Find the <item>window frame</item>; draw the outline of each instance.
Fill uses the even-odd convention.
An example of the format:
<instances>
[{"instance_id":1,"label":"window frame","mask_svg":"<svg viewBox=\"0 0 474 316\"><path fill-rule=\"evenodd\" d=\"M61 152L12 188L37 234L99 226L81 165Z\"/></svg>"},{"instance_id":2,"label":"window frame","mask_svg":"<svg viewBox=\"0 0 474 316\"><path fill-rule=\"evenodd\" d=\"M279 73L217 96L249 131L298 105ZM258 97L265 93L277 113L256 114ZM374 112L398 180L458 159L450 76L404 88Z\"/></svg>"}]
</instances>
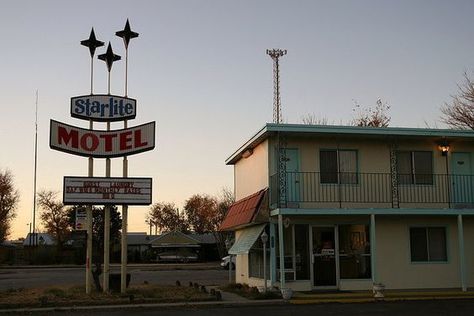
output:
<instances>
[{"instance_id":1,"label":"window frame","mask_svg":"<svg viewBox=\"0 0 474 316\"><path fill-rule=\"evenodd\" d=\"M444 264L449 263L448 231L448 227L441 225L419 226L408 226L408 237L410 262L414 264ZM429 229L443 229L444 233L444 251L446 256L444 260L434 260L430 258L430 246ZM426 238L426 252L427 260L413 260L413 253L412 240L411 233L412 229L424 229Z\"/></svg>"},{"instance_id":2,"label":"window frame","mask_svg":"<svg viewBox=\"0 0 474 316\"><path fill-rule=\"evenodd\" d=\"M419 186L422 185L431 186L435 185L434 176L434 158L433 151L427 150L400 150L396 152L397 162L397 179L399 185L409 185L407 186L415 185ZM426 174L418 173L418 176L422 176L426 177L430 176L430 183L426 182L417 182L417 172L415 166L416 166L415 159L416 156L415 153L430 153L431 173ZM408 174L399 172L400 165L399 162L399 153L410 153L410 173ZM401 180L403 175L405 180L408 175L410 180L411 181Z\"/></svg>"},{"instance_id":3,"label":"window frame","mask_svg":"<svg viewBox=\"0 0 474 316\"><path fill-rule=\"evenodd\" d=\"M319 148L319 170L320 176L319 183L323 185L359 185L360 183L359 174L360 176L359 167L359 153L358 149L354 149L326 148ZM328 174L333 172L332 171L328 172L322 171L321 156L321 152L336 152L336 167L337 165L336 176L337 180L334 182L322 182L322 176L324 172ZM341 167L340 152L355 152L355 163L354 182L341 182Z\"/></svg>"}]
</instances>

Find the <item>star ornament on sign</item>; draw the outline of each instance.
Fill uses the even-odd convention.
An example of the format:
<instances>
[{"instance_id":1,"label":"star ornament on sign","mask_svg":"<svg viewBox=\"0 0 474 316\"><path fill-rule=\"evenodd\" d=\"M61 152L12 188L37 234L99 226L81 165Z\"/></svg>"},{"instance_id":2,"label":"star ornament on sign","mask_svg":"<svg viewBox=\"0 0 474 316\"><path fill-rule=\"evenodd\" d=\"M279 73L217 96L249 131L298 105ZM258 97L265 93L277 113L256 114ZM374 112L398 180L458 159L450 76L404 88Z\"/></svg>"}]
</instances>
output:
<instances>
[{"instance_id":1,"label":"star ornament on sign","mask_svg":"<svg viewBox=\"0 0 474 316\"><path fill-rule=\"evenodd\" d=\"M123 39L125 46L126 50L128 47L128 45L131 39L139 36L139 33L133 32L130 27L129 21L127 18L126 24L124 30L118 31L116 32L116 36L120 37Z\"/></svg>"},{"instance_id":2,"label":"star ornament on sign","mask_svg":"<svg viewBox=\"0 0 474 316\"><path fill-rule=\"evenodd\" d=\"M100 41L97 40L94 32L94 28L92 28L89 38L89 39L80 41L81 45L88 47L90 52L91 57L93 57L95 53L96 48L103 46L104 46L104 42Z\"/></svg>"},{"instance_id":3,"label":"star ornament on sign","mask_svg":"<svg viewBox=\"0 0 474 316\"><path fill-rule=\"evenodd\" d=\"M113 62L120 60L121 60L121 56L117 55L114 54L111 46L110 42L109 42L107 50L105 54L102 54L98 56L99 59L104 61L105 62L106 62L109 73L110 72L112 68Z\"/></svg>"}]
</instances>

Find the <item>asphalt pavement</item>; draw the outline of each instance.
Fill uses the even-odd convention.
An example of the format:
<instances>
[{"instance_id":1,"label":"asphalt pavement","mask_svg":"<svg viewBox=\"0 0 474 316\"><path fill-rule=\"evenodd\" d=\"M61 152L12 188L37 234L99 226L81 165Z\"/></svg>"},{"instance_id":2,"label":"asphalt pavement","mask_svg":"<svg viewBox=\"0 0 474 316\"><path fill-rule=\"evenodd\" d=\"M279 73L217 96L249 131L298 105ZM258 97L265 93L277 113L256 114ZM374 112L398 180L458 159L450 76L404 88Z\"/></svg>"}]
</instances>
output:
<instances>
[{"instance_id":1,"label":"asphalt pavement","mask_svg":"<svg viewBox=\"0 0 474 316\"><path fill-rule=\"evenodd\" d=\"M133 265L129 266L128 270L131 275L131 285L137 285L146 282L153 284L174 285L178 279L183 284L190 282L196 282L202 285L210 286L215 285L221 285L228 282L228 271L221 269L218 264L197 265L188 265L184 264L178 265ZM50 266L48 267L18 267L0 268L0 290L41 287L48 286L62 286L81 285L85 284L85 267L58 267ZM121 268L117 265L111 267L111 273L119 273Z\"/></svg>"},{"instance_id":2,"label":"asphalt pavement","mask_svg":"<svg viewBox=\"0 0 474 316\"><path fill-rule=\"evenodd\" d=\"M264 306L247 305L229 306L224 307L216 306L187 306L175 308L163 307L106 310L54 312L34 313L34 315L56 315L60 316L65 315L80 316L93 315L116 316L127 316L131 315L142 316L160 315L161 316L182 316L186 315L201 316L210 316L223 315L227 316L258 315L286 316L290 315L307 316L321 315L328 316L342 315L359 316L368 316L375 315L392 316L396 315L409 316L425 316L423 315L436 316L440 315L470 316L474 314L474 300L443 300L421 301L380 302L366 303L336 304L300 305L292 305L288 304L282 305L269 304Z\"/></svg>"}]
</instances>

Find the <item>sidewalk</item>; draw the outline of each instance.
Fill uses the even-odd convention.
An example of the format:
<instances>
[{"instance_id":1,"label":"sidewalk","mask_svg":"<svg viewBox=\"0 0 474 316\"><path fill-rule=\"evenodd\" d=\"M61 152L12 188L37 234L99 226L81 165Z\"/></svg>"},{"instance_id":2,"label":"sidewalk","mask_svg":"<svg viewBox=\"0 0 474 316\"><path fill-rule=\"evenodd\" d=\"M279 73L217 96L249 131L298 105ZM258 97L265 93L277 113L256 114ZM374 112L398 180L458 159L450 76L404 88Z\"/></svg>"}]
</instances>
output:
<instances>
[{"instance_id":1,"label":"sidewalk","mask_svg":"<svg viewBox=\"0 0 474 316\"><path fill-rule=\"evenodd\" d=\"M221 301L186 302L174 303L148 303L132 304L110 305L84 306L58 307L30 308L8 309L0 309L0 314L34 313L39 313L63 311L91 310L104 310L127 309L143 308L154 309L152 308L161 309L186 308L192 307L197 308L228 307L248 306L250 305L254 306L279 305L288 304L288 302L282 299L272 300L249 300L233 293L225 292L221 291L222 297ZM210 290L213 287L209 287Z\"/></svg>"}]
</instances>

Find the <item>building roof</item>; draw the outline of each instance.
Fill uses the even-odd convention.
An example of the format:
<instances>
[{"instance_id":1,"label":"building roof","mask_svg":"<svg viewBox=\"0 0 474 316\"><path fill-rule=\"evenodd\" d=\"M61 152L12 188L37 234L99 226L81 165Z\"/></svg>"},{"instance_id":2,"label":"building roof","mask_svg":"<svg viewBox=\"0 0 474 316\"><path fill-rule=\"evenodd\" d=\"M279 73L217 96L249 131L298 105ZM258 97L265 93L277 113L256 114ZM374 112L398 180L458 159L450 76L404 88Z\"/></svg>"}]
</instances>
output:
<instances>
[{"instance_id":1,"label":"building roof","mask_svg":"<svg viewBox=\"0 0 474 316\"><path fill-rule=\"evenodd\" d=\"M197 246L201 243L199 241L191 236L178 231L170 231L172 232L167 232L161 235L150 241L151 247L170 247L189 246L193 246L193 245Z\"/></svg>"},{"instance_id":2,"label":"building roof","mask_svg":"<svg viewBox=\"0 0 474 316\"><path fill-rule=\"evenodd\" d=\"M217 242L213 233L203 233L205 234L190 233L188 235L197 240L202 244L214 244Z\"/></svg>"},{"instance_id":3,"label":"building roof","mask_svg":"<svg viewBox=\"0 0 474 316\"><path fill-rule=\"evenodd\" d=\"M266 139L278 133L282 133L288 136L317 135L323 135L356 136L368 138L430 138L442 140L448 140L452 139L463 140L474 140L474 131L470 130L439 129L417 128L395 127L369 127L347 126L325 125L291 124L280 124L268 123L256 133L230 156L226 160L226 164L230 165L234 164L242 157L242 153L249 149L252 149Z\"/></svg>"},{"instance_id":4,"label":"building roof","mask_svg":"<svg viewBox=\"0 0 474 316\"><path fill-rule=\"evenodd\" d=\"M264 198L265 194L267 190L263 189L238 201L232 204L229 209L226 216L220 226L218 230L229 230L245 226L250 224L256 216Z\"/></svg>"},{"instance_id":5,"label":"building roof","mask_svg":"<svg viewBox=\"0 0 474 316\"><path fill-rule=\"evenodd\" d=\"M145 233L127 233L127 244L130 245L145 245L150 243L150 241L159 236L157 235L148 235Z\"/></svg>"}]
</instances>

